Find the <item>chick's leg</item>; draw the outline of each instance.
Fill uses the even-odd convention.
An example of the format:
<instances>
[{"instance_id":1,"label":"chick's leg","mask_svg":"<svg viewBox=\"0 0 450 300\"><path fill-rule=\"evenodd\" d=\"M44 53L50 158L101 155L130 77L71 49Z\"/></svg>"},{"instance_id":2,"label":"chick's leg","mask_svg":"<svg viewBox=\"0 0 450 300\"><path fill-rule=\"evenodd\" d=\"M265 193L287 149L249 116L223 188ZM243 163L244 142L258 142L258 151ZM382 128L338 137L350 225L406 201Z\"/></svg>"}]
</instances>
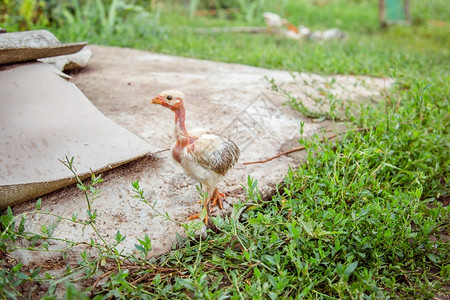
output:
<instances>
[{"instance_id":1,"label":"chick's leg","mask_svg":"<svg viewBox=\"0 0 450 300\"><path fill-rule=\"evenodd\" d=\"M224 194L219 192L217 188L218 187L216 187L213 192L212 197L211 195L212 206L217 206L221 209L223 209L223 199L225 196Z\"/></svg>"},{"instance_id":2,"label":"chick's leg","mask_svg":"<svg viewBox=\"0 0 450 300\"><path fill-rule=\"evenodd\" d=\"M210 208L211 196L210 198L209 196L202 201L199 202L203 202L203 209L201 212L195 214L188 217L187 219L188 221L196 219L198 219L203 210L207 210L206 211L206 215L204 220L205 224L208 224L208 217L210 213Z\"/></svg>"}]
</instances>

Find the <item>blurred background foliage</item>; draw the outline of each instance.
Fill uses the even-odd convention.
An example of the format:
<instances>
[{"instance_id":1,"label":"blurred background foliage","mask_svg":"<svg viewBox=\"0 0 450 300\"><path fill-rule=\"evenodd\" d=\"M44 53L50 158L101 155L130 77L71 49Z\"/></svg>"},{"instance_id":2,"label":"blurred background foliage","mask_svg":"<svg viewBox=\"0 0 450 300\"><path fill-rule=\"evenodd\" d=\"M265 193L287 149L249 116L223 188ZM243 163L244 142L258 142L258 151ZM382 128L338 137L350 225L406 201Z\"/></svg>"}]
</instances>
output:
<instances>
[{"instance_id":1,"label":"blurred background foliage","mask_svg":"<svg viewBox=\"0 0 450 300\"><path fill-rule=\"evenodd\" d=\"M62 42L86 41L91 44L95 44L134 48L167 54L251 65L261 67L324 74L354 74L376 76L392 76L394 72L402 87L407 87L418 78L432 82L439 90L445 86L449 76L448 67L450 63L450 6L447 0L410 0L412 26L393 25L383 30L380 25L377 0L168 0L76 0L72 1L50 0L0 0L0 26L9 31L48 29ZM296 26L302 25L314 30L338 28L348 34L344 40L317 41L305 38L297 40L280 35L213 31L208 29L241 26L265 26L262 14L267 11L277 13Z\"/></svg>"},{"instance_id":2,"label":"blurred background foliage","mask_svg":"<svg viewBox=\"0 0 450 300\"><path fill-rule=\"evenodd\" d=\"M447 77L450 63L450 7L447 0L410 0L412 26L395 25L381 30L378 13L378 0L171 0L76 0L72 1L50 0L0 0L0 26L10 31L41 29L49 29L62 42L86 41L91 44L96 44L135 48L174 55L245 64L262 67L331 74L355 74L377 76L390 76L393 69L407 87L412 79L419 78L437 82ZM255 34L228 32L207 32L211 27L265 26L262 13L266 11L274 12L286 18L296 26L302 25L314 30L338 28L348 34L345 40L319 42L309 39L297 40L271 34Z\"/></svg>"},{"instance_id":3,"label":"blurred background foliage","mask_svg":"<svg viewBox=\"0 0 450 300\"><path fill-rule=\"evenodd\" d=\"M268 68L288 69L294 71L328 74L355 74L377 76L392 76L393 70L403 86L408 86L412 80L419 78L433 82L438 86L442 86L449 75L448 70L450 63L450 6L447 0L410 0L412 26L393 25L386 29L380 27L378 12L378 0L189 0L76 0L72 1L50 0L0 0L0 26L9 31L48 29L62 42L86 41L91 44L129 47L168 54L244 64ZM212 27L265 26L262 14L266 11L277 13L297 26L302 25L314 30L337 28L347 33L347 39L322 42L306 39L295 40L280 35L209 31Z\"/></svg>"},{"instance_id":4,"label":"blurred background foliage","mask_svg":"<svg viewBox=\"0 0 450 300\"><path fill-rule=\"evenodd\" d=\"M86 41L91 44L129 47L168 54L252 65L261 67L327 74L355 74L377 76L390 76L393 70L406 87L412 79L421 78L437 83L447 78L450 61L450 6L447 0L410 0L412 26L393 25L386 29L380 27L378 12L378 0L169 0L76 0L72 1L50 0L0 0L0 26L9 31L48 29L62 42ZM277 13L297 26L302 25L314 30L337 28L347 33L347 39L322 42L306 39L297 40L271 34L254 34L216 31L208 32L211 27L265 26L262 14L266 11Z\"/></svg>"},{"instance_id":5,"label":"blurred background foliage","mask_svg":"<svg viewBox=\"0 0 450 300\"><path fill-rule=\"evenodd\" d=\"M378 30L378 0L281 0L277 1L261 0L150 0L76 0L72 1L50 0L3 0L0 9L0 21L3 26L11 31L37 29L35 27L57 27L65 25L71 25L75 22L86 22L90 25L97 26L92 30L99 29L111 32L127 26L126 22L131 22L139 28L148 26L149 19L154 19L162 12L170 15L175 14L192 18L196 16L213 16L219 19L239 20L249 25L262 25L263 20L261 16L264 11L271 11L286 17L295 24L299 23L307 26L324 28L337 26L349 30ZM433 0L429 1L411 0L411 12L413 19L413 24L419 25L431 20L438 24L444 25L450 21L450 7L447 0Z\"/></svg>"}]
</instances>

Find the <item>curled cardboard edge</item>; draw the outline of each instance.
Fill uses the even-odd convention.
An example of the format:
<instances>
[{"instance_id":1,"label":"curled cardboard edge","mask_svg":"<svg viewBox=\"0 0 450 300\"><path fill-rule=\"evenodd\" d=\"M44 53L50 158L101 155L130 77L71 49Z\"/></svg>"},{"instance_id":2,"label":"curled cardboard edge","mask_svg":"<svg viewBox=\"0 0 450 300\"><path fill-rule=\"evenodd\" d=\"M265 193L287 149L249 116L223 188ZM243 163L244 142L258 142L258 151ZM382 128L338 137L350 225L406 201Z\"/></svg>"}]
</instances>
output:
<instances>
[{"instance_id":1,"label":"curled cardboard edge","mask_svg":"<svg viewBox=\"0 0 450 300\"><path fill-rule=\"evenodd\" d=\"M88 43L84 42L62 44L49 30L34 30L30 31L23 31L0 34L0 64L8 64L35 60L41 58L64 55L71 54L80 51Z\"/></svg>"},{"instance_id":2,"label":"curled cardboard edge","mask_svg":"<svg viewBox=\"0 0 450 300\"><path fill-rule=\"evenodd\" d=\"M19 204L39 197L46 194L50 193L68 186L77 182L76 178L72 176L68 176L68 177L53 181L43 182L38 182L22 184L8 185L0 186L0 210L6 209L7 207ZM99 169L94 172L97 176L102 173L111 170L120 166L147 156L150 153L142 153L144 154L125 160L110 164ZM83 180L90 177L92 173L90 172L86 172L78 175L81 180Z\"/></svg>"},{"instance_id":3,"label":"curled cardboard edge","mask_svg":"<svg viewBox=\"0 0 450 300\"><path fill-rule=\"evenodd\" d=\"M61 46L49 48L34 48L12 49L0 49L0 64L8 64L35 60L41 58L57 56L61 55L70 54L80 51L88 43L75 43L71 44L66 44Z\"/></svg>"}]
</instances>

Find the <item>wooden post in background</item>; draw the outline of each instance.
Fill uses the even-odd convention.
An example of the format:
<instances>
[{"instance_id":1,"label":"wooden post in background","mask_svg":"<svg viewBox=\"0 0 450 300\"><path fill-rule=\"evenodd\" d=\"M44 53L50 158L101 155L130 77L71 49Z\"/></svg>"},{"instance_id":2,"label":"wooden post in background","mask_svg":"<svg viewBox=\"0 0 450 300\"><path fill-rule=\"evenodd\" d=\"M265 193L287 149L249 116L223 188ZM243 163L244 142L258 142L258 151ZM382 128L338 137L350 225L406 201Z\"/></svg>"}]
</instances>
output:
<instances>
[{"instance_id":1,"label":"wooden post in background","mask_svg":"<svg viewBox=\"0 0 450 300\"><path fill-rule=\"evenodd\" d=\"M412 23L412 21L410 13L410 7L409 0L404 0L404 6L405 16L407 24L411 25Z\"/></svg>"},{"instance_id":2,"label":"wooden post in background","mask_svg":"<svg viewBox=\"0 0 450 300\"><path fill-rule=\"evenodd\" d=\"M385 1L383 0L379 0L379 16L380 24L381 28L385 29L387 25L386 22L385 5Z\"/></svg>"}]
</instances>

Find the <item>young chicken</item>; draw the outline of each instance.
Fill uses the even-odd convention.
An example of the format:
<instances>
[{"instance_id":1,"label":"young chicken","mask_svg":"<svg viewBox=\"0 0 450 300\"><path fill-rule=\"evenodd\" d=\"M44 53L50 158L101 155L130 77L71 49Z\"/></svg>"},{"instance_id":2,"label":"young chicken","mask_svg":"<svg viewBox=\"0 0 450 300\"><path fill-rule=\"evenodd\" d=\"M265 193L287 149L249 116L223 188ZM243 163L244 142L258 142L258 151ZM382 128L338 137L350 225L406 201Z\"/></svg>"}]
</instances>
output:
<instances>
[{"instance_id":1,"label":"young chicken","mask_svg":"<svg viewBox=\"0 0 450 300\"><path fill-rule=\"evenodd\" d=\"M156 97L151 100L151 103L158 104L168 108L174 112L175 116L175 135L176 141L172 148L172 155L176 162L180 164L188 176L198 181L206 190L208 196L203 205L207 213L204 223L208 223L209 204L216 205L223 210L223 204L222 199L225 195L218 192L217 185L220 180L226 173L238 160L240 154L240 150L232 141L225 139L213 134L209 134L199 130L194 130L188 133L185 126L185 108L183 102L184 94L175 90L167 90L160 93ZM188 221L198 218L200 213L188 217Z\"/></svg>"},{"instance_id":2,"label":"young chicken","mask_svg":"<svg viewBox=\"0 0 450 300\"><path fill-rule=\"evenodd\" d=\"M288 33L293 33L297 34L299 33L299 29L288 21L277 14L269 12L264 12L263 15L265 22L271 32L274 29L284 27L288 30Z\"/></svg>"}]
</instances>

